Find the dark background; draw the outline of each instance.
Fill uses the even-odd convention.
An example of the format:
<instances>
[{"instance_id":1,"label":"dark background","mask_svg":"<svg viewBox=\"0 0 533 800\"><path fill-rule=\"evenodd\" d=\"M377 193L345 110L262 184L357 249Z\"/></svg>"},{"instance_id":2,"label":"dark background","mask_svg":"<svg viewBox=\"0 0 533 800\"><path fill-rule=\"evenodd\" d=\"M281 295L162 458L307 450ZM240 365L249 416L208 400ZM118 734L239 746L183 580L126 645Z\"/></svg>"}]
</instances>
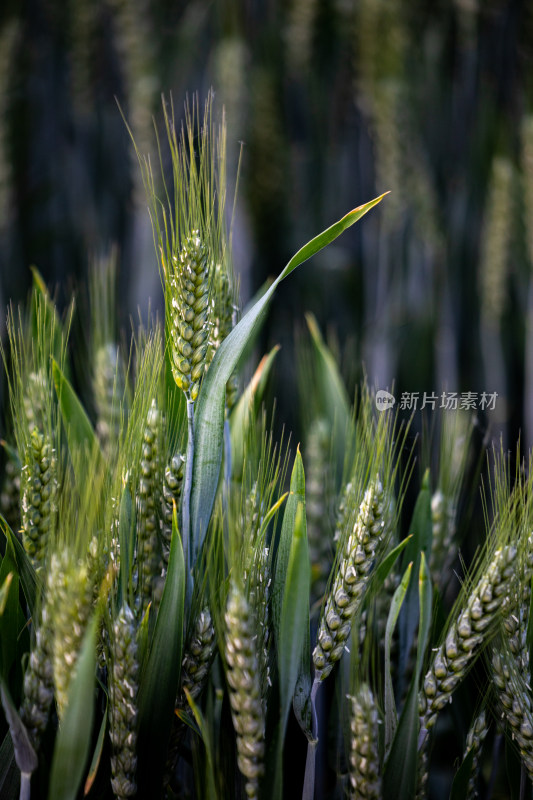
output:
<instances>
[{"instance_id":1,"label":"dark background","mask_svg":"<svg viewBox=\"0 0 533 800\"><path fill-rule=\"evenodd\" d=\"M282 343L274 375L279 417L295 429L296 356L294 342L308 309L315 314L341 360L350 392L361 377L363 362L371 383L400 392L499 392L496 408L485 421L511 445L521 431L525 446L533 444L533 291L530 278L533 254L533 3L498 0L403 0L222 2L154 0L4 0L0 12L0 308L26 297L34 263L63 304L75 282L82 282L91 259L119 246L123 325L128 328L128 315L161 304L158 272L140 173L117 103L123 108L141 151L155 153L152 115L161 126L161 94L172 92L178 116L187 92L204 96L212 85L228 116L229 175L233 175L243 141L234 253L244 303L269 275L277 274L299 246L355 206L384 191L392 191L381 206L281 286L264 332L260 349Z\"/></svg>"}]
</instances>

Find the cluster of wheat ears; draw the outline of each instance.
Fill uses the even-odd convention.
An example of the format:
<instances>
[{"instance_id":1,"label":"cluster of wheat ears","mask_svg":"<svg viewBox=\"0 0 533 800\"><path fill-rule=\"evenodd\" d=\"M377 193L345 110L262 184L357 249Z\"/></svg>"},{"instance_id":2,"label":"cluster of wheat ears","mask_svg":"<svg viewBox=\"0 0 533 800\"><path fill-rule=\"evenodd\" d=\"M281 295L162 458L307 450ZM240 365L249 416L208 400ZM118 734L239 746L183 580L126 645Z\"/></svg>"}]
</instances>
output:
<instances>
[{"instance_id":1,"label":"cluster of wheat ears","mask_svg":"<svg viewBox=\"0 0 533 800\"><path fill-rule=\"evenodd\" d=\"M172 107L164 112L173 173L168 181L154 175L149 161L139 154L164 289L166 320L137 326L128 345L116 332L115 256L101 258L93 267L82 329L90 332L77 359L74 303L60 316L37 270L28 307L8 311L8 345L3 351L9 391L11 429L4 442L5 466L1 498L0 653L3 740L0 749L0 796L10 798L302 797L403 798L443 796L439 774L452 797L476 798L480 784L505 797L503 759L488 759L486 739L519 771L517 795L524 796L533 773L533 704L529 678L531 579L533 572L533 513L529 473L521 468L512 476L505 459L497 457L485 508L486 535L467 570L456 578L460 499L468 462L471 420L458 413L444 414L436 470L416 470L408 423L401 425L393 409L379 413L365 386L351 408L335 360L309 317L310 346L302 360L308 418L304 442L292 457L287 443L275 441L261 400L277 348L264 357L243 390L237 376L278 283L377 204L381 197L354 210L301 248L271 285L241 315L226 223L225 121L215 124L211 98L201 113L197 102L187 106L184 125L176 132ZM432 745L456 730L456 746L444 771ZM416 503L406 522L401 503L420 474Z\"/></svg>"}]
</instances>

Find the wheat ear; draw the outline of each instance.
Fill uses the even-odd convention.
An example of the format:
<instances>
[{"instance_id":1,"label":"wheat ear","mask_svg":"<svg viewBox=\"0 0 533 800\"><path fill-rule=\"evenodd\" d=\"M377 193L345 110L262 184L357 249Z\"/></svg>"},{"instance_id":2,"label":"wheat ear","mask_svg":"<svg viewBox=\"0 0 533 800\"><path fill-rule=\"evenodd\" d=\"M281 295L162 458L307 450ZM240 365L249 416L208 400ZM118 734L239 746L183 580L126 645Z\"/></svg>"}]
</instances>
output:
<instances>
[{"instance_id":1,"label":"wheat ear","mask_svg":"<svg viewBox=\"0 0 533 800\"><path fill-rule=\"evenodd\" d=\"M137 760L136 753L138 708L137 710L138 668L136 631L133 613L127 605L122 607L113 625L112 656L112 671L110 683L110 738L112 747L111 764L111 784L115 797L119 800L133 796L137 790L135 779Z\"/></svg>"},{"instance_id":2,"label":"wheat ear","mask_svg":"<svg viewBox=\"0 0 533 800\"><path fill-rule=\"evenodd\" d=\"M313 659L315 667L315 680L321 681L327 677L341 656L350 633L353 621L362 601L378 546L381 541L384 527L383 514L384 492L378 477L368 488L361 503L355 525L344 546L333 587L328 598L320 620L317 644L313 653Z\"/></svg>"},{"instance_id":3,"label":"wheat ear","mask_svg":"<svg viewBox=\"0 0 533 800\"><path fill-rule=\"evenodd\" d=\"M227 680L230 690L230 699L233 723L237 738L238 766L246 781L245 787L248 798L257 798L259 793L259 781L264 772L265 734L265 723L261 693L261 681L259 659L257 648L257 624L249 604L241 590L234 583L230 589L225 616L226 627L225 654L227 665Z\"/></svg>"},{"instance_id":4,"label":"wheat ear","mask_svg":"<svg viewBox=\"0 0 533 800\"><path fill-rule=\"evenodd\" d=\"M379 771L378 740L378 713L371 690L367 685L363 684L355 696L351 698L350 731L351 731L350 768L351 800L378 800L381 796L381 783Z\"/></svg>"}]
</instances>

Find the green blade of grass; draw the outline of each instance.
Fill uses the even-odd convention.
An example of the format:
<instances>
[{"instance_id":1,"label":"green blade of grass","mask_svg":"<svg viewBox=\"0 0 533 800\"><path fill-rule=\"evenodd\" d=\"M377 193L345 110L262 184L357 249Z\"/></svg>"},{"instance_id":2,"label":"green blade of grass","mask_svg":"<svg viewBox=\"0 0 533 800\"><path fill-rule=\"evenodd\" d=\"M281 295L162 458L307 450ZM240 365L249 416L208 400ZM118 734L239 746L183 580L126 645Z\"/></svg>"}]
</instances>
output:
<instances>
[{"instance_id":1,"label":"green blade of grass","mask_svg":"<svg viewBox=\"0 0 533 800\"><path fill-rule=\"evenodd\" d=\"M31 323L33 340L37 341L44 335L49 342L49 352L59 363L63 363L64 357L65 338L63 334L63 328L55 305L51 298L45 282L36 267L32 265L31 270L33 278L33 283L31 301ZM70 324L74 308L72 303L70 309L69 318L67 322L67 331Z\"/></svg>"},{"instance_id":2,"label":"green blade of grass","mask_svg":"<svg viewBox=\"0 0 533 800\"><path fill-rule=\"evenodd\" d=\"M96 658L96 642L100 616L95 614L88 626L84 638L75 673L68 692L68 700L55 743L48 796L49 800L75 800L84 776L89 755L92 735L94 708L94 697Z\"/></svg>"},{"instance_id":3,"label":"green blade of grass","mask_svg":"<svg viewBox=\"0 0 533 800\"><path fill-rule=\"evenodd\" d=\"M0 529L4 535L6 542L6 552L12 553L12 559L16 565L16 574L19 576L22 587L30 615L34 614L37 593L41 591L41 583L29 558L21 543L15 535L4 517L0 513Z\"/></svg>"},{"instance_id":4,"label":"green blade of grass","mask_svg":"<svg viewBox=\"0 0 533 800\"><path fill-rule=\"evenodd\" d=\"M185 596L185 564L175 508L174 507L171 545L166 579L146 666L143 671L139 691L139 796L159 797L165 763L167 746L179 683L183 644L183 623Z\"/></svg>"},{"instance_id":5,"label":"green blade of grass","mask_svg":"<svg viewBox=\"0 0 533 800\"><path fill-rule=\"evenodd\" d=\"M472 769L474 761L475 751L471 749L462 762L454 777L450 793L450 797L449 800L462 800L468 796L467 793L469 781L472 776Z\"/></svg>"},{"instance_id":6,"label":"green blade of grass","mask_svg":"<svg viewBox=\"0 0 533 800\"><path fill-rule=\"evenodd\" d=\"M279 739L277 754L273 796L276 796L282 785L283 767L283 744L287 722L300 669L303 650L309 625L310 566L308 550L305 511L303 504L299 502L297 507L292 538L281 611L280 636L277 649L279 677L280 707L280 714L278 732Z\"/></svg>"},{"instance_id":7,"label":"green blade of grass","mask_svg":"<svg viewBox=\"0 0 533 800\"><path fill-rule=\"evenodd\" d=\"M278 649L278 664L280 683L281 719L284 728L291 704L299 668L301 653L305 637L305 631L309 624L309 601L310 569L306 527L305 510L302 503L298 503L296 513L281 611L280 638Z\"/></svg>"},{"instance_id":8,"label":"green blade of grass","mask_svg":"<svg viewBox=\"0 0 533 800\"><path fill-rule=\"evenodd\" d=\"M10 694L6 683L3 678L0 678L0 697L2 706L9 726L9 730L13 746L13 750L15 762L21 773L21 778L28 782L31 775L37 767L38 761L35 751L31 743L25 727L21 720Z\"/></svg>"},{"instance_id":9,"label":"green blade of grass","mask_svg":"<svg viewBox=\"0 0 533 800\"><path fill-rule=\"evenodd\" d=\"M232 476L240 477L242 472L247 432L255 416L255 412L262 399L270 372L279 348L277 344L269 353L262 358L252 378L248 384L231 414L230 419L232 463Z\"/></svg>"},{"instance_id":10,"label":"green blade of grass","mask_svg":"<svg viewBox=\"0 0 533 800\"><path fill-rule=\"evenodd\" d=\"M430 557L432 534L431 501L429 470L424 475L421 488L418 495L409 529L411 536L409 543L404 552L403 564L414 562L414 573L411 580L399 622L400 643L399 664L400 674L404 675L419 621L419 593L415 577L419 571L421 553L425 553L426 559Z\"/></svg>"},{"instance_id":11,"label":"green blade of grass","mask_svg":"<svg viewBox=\"0 0 533 800\"><path fill-rule=\"evenodd\" d=\"M391 648L392 638L400 611L405 597L410 580L412 568L412 561L407 567L405 571L400 584L397 588L393 596L386 625L385 638L384 702L385 708L385 754L388 755L390 747L397 725L397 715L391 673Z\"/></svg>"},{"instance_id":12,"label":"green blade of grass","mask_svg":"<svg viewBox=\"0 0 533 800\"><path fill-rule=\"evenodd\" d=\"M214 765L213 748L211 738L211 732L199 708L191 696L187 688L184 688L185 695L192 711L206 752L206 789L205 794L206 800L217 800L218 794L216 787L216 782Z\"/></svg>"},{"instance_id":13,"label":"green blade of grass","mask_svg":"<svg viewBox=\"0 0 533 800\"><path fill-rule=\"evenodd\" d=\"M108 702L106 698L106 703L96 744L84 787L84 796L88 795L94 784L101 761L105 742L105 735L107 727L108 711Z\"/></svg>"},{"instance_id":14,"label":"green blade of grass","mask_svg":"<svg viewBox=\"0 0 533 800\"><path fill-rule=\"evenodd\" d=\"M272 606L273 624L278 650L281 642L281 628L283 600L287 576L293 536L295 529L297 509L300 504L305 510L305 476L302 458L298 448L295 458L291 476L289 496L286 503L278 545L272 591Z\"/></svg>"},{"instance_id":15,"label":"green blade of grass","mask_svg":"<svg viewBox=\"0 0 533 800\"><path fill-rule=\"evenodd\" d=\"M420 677L428 641L431 622L432 590L430 577L424 553L421 554L418 581L419 605L419 617L420 621L416 668L412 677L407 698L396 731L385 766L383 781L383 800L411 800L415 796L417 781L419 727L418 692Z\"/></svg>"},{"instance_id":16,"label":"green blade of grass","mask_svg":"<svg viewBox=\"0 0 533 800\"><path fill-rule=\"evenodd\" d=\"M70 453L78 451L90 453L100 453L100 446L95 431L84 408L72 386L54 358L52 365L52 372L62 418L66 432ZM81 486L86 477L84 469L77 477ZM77 459L73 459L74 469L80 471L81 466Z\"/></svg>"},{"instance_id":17,"label":"green blade of grass","mask_svg":"<svg viewBox=\"0 0 533 800\"><path fill-rule=\"evenodd\" d=\"M0 750L0 797L4 800L16 800L19 796L19 775L15 761L13 743L9 730L4 737Z\"/></svg>"},{"instance_id":18,"label":"green blade of grass","mask_svg":"<svg viewBox=\"0 0 533 800\"><path fill-rule=\"evenodd\" d=\"M262 323L270 301L279 283L300 265L333 241L344 231L380 202L384 194L368 203L353 210L306 244L293 256L284 269L266 292L244 316L218 349L204 379L197 404L195 420L195 438L192 491L191 496L191 527L193 558L194 563L201 549L208 527L217 490L222 459L226 384L238 365L248 342Z\"/></svg>"},{"instance_id":19,"label":"green blade of grass","mask_svg":"<svg viewBox=\"0 0 533 800\"><path fill-rule=\"evenodd\" d=\"M333 461L336 471L336 483L338 488L342 477L345 461L350 462L355 433L348 395L335 360L331 352L324 342L315 317L308 312L306 319L311 336L316 360L316 383L314 387L320 398L321 415L327 417L331 426L333 447Z\"/></svg>"},{"instance_id":20,"label":"green blade of grass","mask_svg":"<svg viewBox=\"0 0 533 800\"><path fill-rule=\"evenodd\" d=\"M9 674L17 655L17 645L19 630L19 580L16 571L16 564L7 550L0 568L0 581L1 591L4 596L3 601L3 608L0 614L0 674L7 680Z\"/></svg>"}]
</instances>

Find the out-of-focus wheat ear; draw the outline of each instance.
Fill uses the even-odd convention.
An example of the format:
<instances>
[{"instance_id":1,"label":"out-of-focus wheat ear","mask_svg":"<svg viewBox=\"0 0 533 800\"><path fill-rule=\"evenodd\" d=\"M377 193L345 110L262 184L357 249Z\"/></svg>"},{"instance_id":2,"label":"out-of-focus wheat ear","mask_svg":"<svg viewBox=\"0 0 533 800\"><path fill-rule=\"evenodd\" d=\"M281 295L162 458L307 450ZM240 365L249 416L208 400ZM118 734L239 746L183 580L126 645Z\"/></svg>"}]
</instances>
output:
<instances>
[{"instance_id":1,"label":"out-of-focus wheat ear","mask_svg":"<svg viewBox=\"0 0 533 800\"><path fill-rule=\"evenodd\" d=\"M378 713L371 690L367 685L363 684L355 696L351 697L350 720L351 743L350 750L350 779L352 800L362 800L366 798L370 800L378 800L381 796L381 782L379 770L378 727Z\"/></svg>"},{"instance_id":2,"label":"out-of-focus wheat ear","mask_svg":"<svg viewBox=\"0 0 533 800\"><path fill-rule=\"evenodd\" d=\"M121 432L123 409L122 403L125 396L125 369L120 351L116 344L109 342L98 348L94 357L94 379L93 383L95 403L97 415L96 430L103 452L109 456L117 444Z\"/></svg>"},{"instance_id":3,"label":"out-of-focus wheat ear","mask_svg":"<svg viewBox=\"0 0 533 800\"><path fill-rule=\"evenodd\" d=\"M512 738L518 746L521 758L531 780L533 780L533 711L531 693L513 657L505 653L505 649L495 646L491 661L492 677L497 693L497 699L501 711L500 716L511 729Z\"/></svg>"},{"instance_id":4,"label":"out-of-focus wheat ear","mask_svg":"<svg viewBox=\"0 0 533 800\"><path fill-rule=\"evenodd\" d=\"M531 579L533 575L533 534L527 538L525 548L516 575L516 579L510 588L503 605L503 629L506 635L509 648L522 670L527 673L529 669L529 648L527 642L527 633L531 594Z\"/></svg>"},{"instance_id":5,"label":"out-of-focus wheat ear","mask_svg":"<svg viewBox=\"0 0 533 800\"><path fill-rule=\"evenodd\" d=\"M148 413L144 430L141 458L141 473L137 495L137 547L139 595L142 610L143 614L151 600L153 584L159 562L158 547L158 518L157 507L160 500L160 471L162 416L155 399L153 399Z\"/></svg>"},{"instance_id":6,"label":"out-of-focus wheat ear","mask_svg":"<svg viewBox=\"0 0 533 800\"><path fill-rule=\"evenodd\" d=\"M181 707L187 707L187 700L184 689L187 689L192 699L196 699L202 692L207 682L211 665L215 655L216 647L216 637L212 617L207 606L198 614L191 638L186 648L181 669L180 688L177 705Z\"/></svg>"},{"instance_id":7,"label":"out-of-focus wheat ear","mask_svg":"<svg viewBox=\"0 0 533 800\"><path fill-rule=\"evenodd\" d=\"M30 372L27 376L26 383L22 397L22 400L27 427L30 432L36 427L41 431L45 427L50 394L52 390L47 377L43 369L40 368Z\"/></svg>"},{"instance_id":8,"label":"out-of-focus wheat ear","mask_svg":"<svg viewBox=\"0 0 533 800\"><path fill-rule=\"evenodd\" d=\"M84 633L88 622L92 606L93 587L90 582L86 563L76 558L67 548L58 553L54 553L51 558L47 581L47 597L51 598L51 623L53 630L53 673L58 713L60 720L66 706L69 688L75 671Z\"/></svg>"},{"instance_id":9,"label":"out-of-focus wheat ear","mask_svg":"<svg viewBox=\"0 0 533 800\"><path fill-rule=\"evenodd\" d=\"M248 798L258 798L260 780L264 773L265 735L265 723L261 693L261 684L259 660L257 649L257 624L250 607L241 589L232 583L225 612L225 655L233 723L237 738L238 766L246 781L245 787Z\"/></svg>"},{"instance_id":10,"label":"out-of-focus wheat ear","mask_svg":"<svg viewBox=\"0 0 533 800\"><path fill-rule=\"evenodd\" d=\"M438 575L441 571L445 569L445 564L448 560L452 543L455 535L456 527L456 513L453 501L439 489L432 495L431 502L432 536L432 541L430 559L430 571L432 575Z\"/></svg>"},{"instance_id":11,"label":"out-of-focus wheat ear","mask_svg":"<svg viewBox=\"0 0 533 800\"><path fill-rule=\"evenodd\" d=\"M172 257L172 276L168 285L169 298L168 309L170 314L169 327L170 358L173 376L176 383L192 401L196 400L206 365L210 319L210 264L207 248L200 236L199 231L195 230L185 238L178 254Z\"/></svg>"},{"instance_id":12,"label":"out-of-focus wheat ear","mask_svg":"<svg viewBox=\"0 0 533 800\"><path fill-rule=\"evenodd\" d=\"M23 692L23 699L20 711L20 716L29 734L33 747L38 751L41 738L46 728L54 697L53 658L53 619L50 606L45 603L36 633L24 679Z\"/></svg>"},{"instance_id":13,"label":"out-of-focus wheat ear","mask_svg":"<svg viewBox=\"0 0 533 800\"><path fill-rule=\"evenodd\" d=\"M137 703L138 681L138 663L135 619L131 610L126 604L121 609L113 624L112 653L112 670L110 682L110 698L109 729L112 750L111 755L111 784L115 797L119 800L134 796L137 790L136 782L137 754L136 756L138 710Z\"/></svg>"},{"instance_id":14,"label":"out-of-focus wheat ear","mask_svg":"<svg viewBox=\"0 0 533 800\"><path fill-rule=\"evenodd\" d=\"M353 621L362 601L378 547L382 539L384 527L383 515L384 505L384 491L378 476L370 485L366 491L352 531L347 538L338 565L334 583L322 613L319 626L317 644L313 653L316 680L322 681L330 674L336 662L340 659L351 631Z\"/></svg>"},{"instance_id":15,"label":"out-of-focus wheat ear","mask_svg":"<svg viewBox=\"0 0 533 800\"><path fill-rule=\"evenodd\" d=\"M43 564L56 512L57 478L56 460L53 446L47 436L34 427L31 433L28 446L23 458L24 463L21 474L21 510L23 541L24 547L36 569Z\"/></svg>"},{"instance_id":16,"label":"out-of-focus wheat ear","mask_svg":"<svg viewBox=\"0 0 533 800\"><path fill-rule=\"evenodd\" d=\"M483 744L488 732L489 727L486 713L484 709L474 718L469 729L466 739L465 749L463 755L463 762L471 752L473 755L470 777L468 783L465 800L474 800L478 795L477 787L480 770L480 760Z\"/></svg>"},{"instance_id":17,"label":"out-of-focus wheat ear","mask_svg":"<svg viewBox=\"0 0 533 800\"><path fill-rule=\"evenodd\" d=\"M21 504L20 482L21 476L20 463L12 454L7 452L3 480L0 492L0 511L14 532L20 537L19 531L21 523L21 516L20 512Z\"/></svg>"},{"instance_id":18,"label":"out-of-focus wheat ear","mask_svg":"<svg viewBox=\"0 0 533 800\"><path fill-rule=\"evenodd\" d=\"M237 301L232 286L234 282L233 272L223 260L215 265L213 277L213 285L212 289L213 303L210 340L210 345L207 356L208 366L215 353L236 324L238 308ZM234 372L226 386L226 406L229 412L234 406L238 395L239 385L238 377Z\"/></svg>"},{"instance_id":19,"label":"out-of-focus wheat ear","mask_svg":"<svg viewBox=\"0 0 533 800\"><path fill-rule=\"evenodd\" d=\"M173 504L175 503L178 511L178 519L180 502L183 485L185 457L181 454L175 454L165 468L162 497L162 525L161 529L162 539L162 553L165 569L168 567L172 529Z\"/></svg>"},{"instance_id":20,"label":"out-of-focus wheat ear","mask_svg":"<svg viewBox=\"0 0 533 800\"><path fill-rule=\"evenodd\" d=\"M248 597L257 625L257 644L263 712L266 717L266 707L268 691L271 685L270 670L270 626L269 601L271 581L270 572L269 548L260 545L254 549L254 560L248 580Z\"/></svg>"},{"instance_id":21,"label":"out-of-focus wheat ear","mask_svg":"<svg viewBox=\"0 0 533 800\"><path fill-rule=\"evenodd\" d=\"M329 494L331 487L329 460L331 441L331 427L325 418L316 418L310 426L306 454L306 506L308 539L311 568L311 603L318 601L324 596L333 560L332 533L329 521Z\"/></svg>"},{"instance_id":22,"label":"out-of-focus wheat ear","mask_svg":"<svg viewBox=\"0 0 533 800\"><path fill-rule=\"evenodd\" d=\"M487 630L495 620L500 611L514 574L514 564L517 554L516 547L506 546L496 551L489 566L467 599L466 605L449 628L445 640L435 652L429 669L425 677L419 700L422 728L428 731L434 726L439 712L449 702L454 691L464 677L474 658L478 653Z\"/></svg>"}]
</instances>

